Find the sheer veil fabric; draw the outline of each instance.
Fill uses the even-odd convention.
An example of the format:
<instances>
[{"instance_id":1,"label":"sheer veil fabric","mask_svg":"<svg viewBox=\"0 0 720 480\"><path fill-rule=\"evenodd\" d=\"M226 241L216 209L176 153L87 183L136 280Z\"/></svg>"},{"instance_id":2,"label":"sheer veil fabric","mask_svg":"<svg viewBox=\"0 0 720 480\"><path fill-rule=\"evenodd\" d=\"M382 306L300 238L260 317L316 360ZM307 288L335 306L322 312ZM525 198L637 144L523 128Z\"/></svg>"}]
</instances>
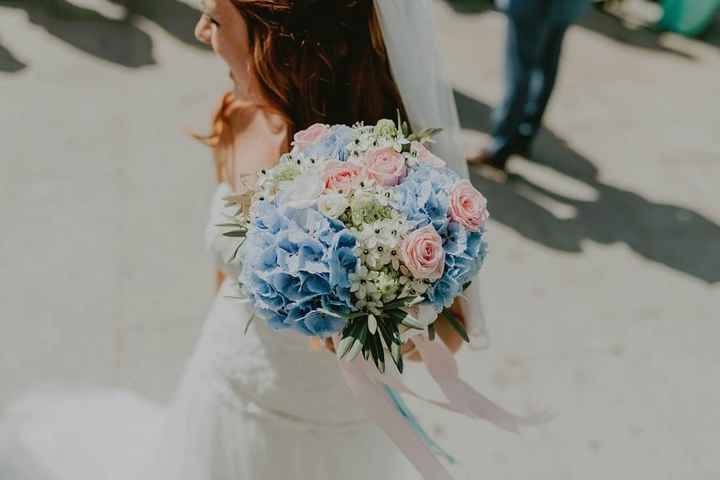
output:
<instances>
[{"instance_id":1,"label":"sheer veil fabric","mask_svg":"<svg viewBox=\"0 0 720 480\"><path fill-rule=\"evenodd\" d=\"M460 135L461 127L452 88L447 79L433 18L432 0L375 0L390 61L392 73L401 95L414 131L432 127L444 130L435 139L433 151L447 162L450 167L463 177L470 177ZM472 348L486 348L489 342L481 296L480 282L476 279L466 292L462 301Z\"/></svg>"}]
</instances>

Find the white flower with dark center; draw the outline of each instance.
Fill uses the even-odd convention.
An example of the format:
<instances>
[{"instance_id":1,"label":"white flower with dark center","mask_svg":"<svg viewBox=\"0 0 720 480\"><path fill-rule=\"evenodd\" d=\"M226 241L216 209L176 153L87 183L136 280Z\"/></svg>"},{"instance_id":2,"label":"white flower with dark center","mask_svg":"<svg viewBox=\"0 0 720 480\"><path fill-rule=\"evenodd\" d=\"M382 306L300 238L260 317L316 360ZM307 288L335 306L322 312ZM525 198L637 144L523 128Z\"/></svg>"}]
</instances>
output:
<instances>
[{"instance_id":1,"label":"white flower with dark center","mask_svg":"<svg viewBox=\"0 0 720 480\"><path fill-rule=\"evenodd\" d=\"M400 269L400 254L399 245L396 245L389 248L388 252L389 252L389 263L392 267L396 271Z\"/></svg>"},{"instance_id":2,"label":"white flower with dark center","mask_svg":"<svg viewBox=\"0 0 720 480\"><path fill-rule=\"evenodd\" d=\"M358 245L355 251L357 256L360 260L363 265L369 265L369 259L373 254L371 248L365 245L361 237Z\"/></svg>"},{"instance_id":3,"label":"white flower with dark center","mask_svg":"<svg viewBox=\"0 0 720 480\"><path fill-rule=\"evenodd\" d=\"M401 291L398 297L414 297L426 293L432 282L426 280L416 279L412 277L409 275L400 275L399 283L401 286Z\"/></svg>"},{"instance_id":4,"label":"white flower with dark center","mask_svg":"<svg viewBox=\"0 0 720 480\"><path fill-rule=\"evenodd\" d=\"M378 273L369 269L364 265L360 265L357 269L355 273L351 273L349 276L351 284L351 290L359 301L367 301L368 297L377 297L379 294L375 282L378 277Z\"/></svg>"},{"instance_id":5,"label":"white flower with dark center","mask_svg":"<svg viewBox=\"0 0 720 480\"><path fill-rule=\"evenodd\" d=\"M379 296L369 296L356 302L356 307L361 310L368 311L377 315L380 315L382 312L383 304Z\"/></svg>"},{"instance_id":6,"label":"white flower with dark center","mask_svg":"<svg viewBox=\"0 0 720 480\"><path fill-rule=\"evenodd\" d=\"M394 198L394 194L392 189L378 186L375 193L376 193L377 199L380 204L384 206L388 206L392 202Z\"/></svg>"},{"instance_id":7,"label":"white flower with dark center","mask_svg":"<svg viewBox=\"0 0 720 480\"><path fill-rule=\"evenodd\" d=\"M371 249L371 253L368 257L368 265L373 268L378 269L382 268L390 262L390 249L385 243L381 242L377 242L376 246Z\"/></svg>"}]
</instances>

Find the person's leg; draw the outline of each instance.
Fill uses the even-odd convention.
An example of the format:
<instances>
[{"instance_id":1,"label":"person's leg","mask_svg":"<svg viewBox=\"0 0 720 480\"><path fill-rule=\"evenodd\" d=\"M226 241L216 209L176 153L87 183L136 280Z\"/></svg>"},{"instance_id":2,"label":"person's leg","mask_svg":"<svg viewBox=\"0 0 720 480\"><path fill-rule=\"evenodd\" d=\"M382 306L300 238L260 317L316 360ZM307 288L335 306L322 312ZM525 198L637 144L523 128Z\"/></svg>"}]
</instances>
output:
<instances>
[{"instance_id":1,"label":"person's leg","mask_svg":"<svg viewBox=\"0 0 720 480\"><path fill-rule=\"evenodd\" d=\"M538 19L531 16L520 16L508 15L505 60L505 95L503 101L493 114L494 124L492 132L492 142L487 152L491 162L496 166L503 167L509 157L514 151L518 127L525 117L526 104L528 100L531 76L538 62L538 45L542 32L542 24Z\"/></svg>"},{"instance_id":2,"label":"person's leg","mask_svg":"<svg viewBox=\"0 0 720 480\"><path fill-rule=\"evenodd\" d=\"M519 143L528 150L541 127L542 120L555 86L559 68L563 42L568 26L567 24L552 24L547 29L542 39L538 65L531 76L528 99L524 112L524 118L518 128L520 138Z\"/></svg>"}]
</instances>

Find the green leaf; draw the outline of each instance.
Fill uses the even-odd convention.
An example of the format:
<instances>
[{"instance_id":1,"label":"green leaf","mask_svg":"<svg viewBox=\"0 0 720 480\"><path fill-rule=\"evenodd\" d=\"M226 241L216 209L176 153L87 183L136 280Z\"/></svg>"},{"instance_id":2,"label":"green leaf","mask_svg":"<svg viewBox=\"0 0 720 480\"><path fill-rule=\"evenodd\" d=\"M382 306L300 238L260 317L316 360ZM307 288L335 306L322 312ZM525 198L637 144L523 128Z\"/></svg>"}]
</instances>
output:
<instances>
[{"instance_id":1,"label":"green leaf","mask_svg":"<svg viewBox=\"0 0 720 480\"><path fill-rule=\"evenodd\" d=\"M377 334L378 326L378 320L376 316L372 314L368 314L368 326L369 332L373 335Z\"/></svg>"},{"instance_id":2,"label":"green leaf","mask_svg":"<svg viewBox=\"0 0 720 480\"><path fill-rule=\"evenodd\" d=\"M357 338L352 336L348 336L341 339L338 345L337 350L337 355L339 359L344 359L353 348L357 342ZM346 359L351 362L354 358L350 357Z\"/></svg>"},{"instance_id":3,"label":"green leaf","mask_svg":"<svg viewBox=\"0 0 720 480\"><path fill-rule=\"evenodd\" d=\"M243 230L247 230L247 227L239 223L220 223L222 224L217 224L216 227L229 228L237 228Z\"/></svg>"},{"instance_id":4,"label":"green leaf","mask_svg":"<svg viewBox=\"0 0 720 480\"><path fill-rule=\"evenodd\" d=\"M423 297L418 296L413 297L407 297L396 300L388 303L384 305L384 311L391 310L395 310L401 307L406 307L412 305Z\"/></svg>"},{"instance_id":5,"label":"green leaf","mask_svg":"<svg viewBox=\"0 0 720 480\"><path fill-rule=\"evenodd\" d=\"M240 242L234 251L232 256L231 257L228 262L229 263L233 262L236 258L240 249L244 243L246 239L242 239L244 240Z\"/></svg>"},{"instance_id":6,"label":"green leaf","mask_svg":"<svg viewBox=\"0 0 720 480\"><path fill-rule=\"evenodd\" d=\"M223 236L233 238L244 238L248 232L244 231L230 231L232 232L227 232L222 234Z\"/></svg>"},{"instance_id":7,"label":"green leaf","mask_svg":"<svg viewBox=\"0 0 720 480\"><path fill-rule=\"evenodd\" d=\"M386 317L396 321L397 322L401 322L408 314L406 311L398 309L394 310L387 310L383 312Z\"/></svg>"},{"instance_id":8,"label":"green leaf","mask_svg":"<svg viewBox=\"0 0 720 480\"><path fill-rule=\"evenodd\" d=\"M390 349L390 355L399 372L402 373L403 371L403 365L402 350L400 345L393 344Z\"/></svg>"},{"instance_id":9,"label":"green leaf","mask_svg":"<svg viewBox=\"0 0 720 480\"><path fill-rule=\"evenodd\" d=\"M429 128L425 129L418 133L410 135L407 140L414 141L418 141L422 143L425 143L431 140L433 136L437 134L443 130L440 128Z\"/></svg>"},{"instance_id":10,"label":"green leaf","mask_svg":"<svg viewBox=\"0 0 720 480\"><path fill-rule=\"evenodd\" d=\"M401 323L406 326L410 328L422 330L426 330L426 325L425 325L421 323L416 319L410 315L408 314L403 320Z\"/></svg>"},{"instance_id":11,"label":"green leaf","mask_svg":"<svg viewBox=\"0 0 720 480\"><path fill-rule=\"evenodd\" d=\"M256 315L253 313L246 324L244 331L244 335L247 335L247 331L248 332L250 327L254 320Z\"/></svg>"},{"instance_id":12,"label":"green leaf","mask_svg":"<svg viewBox=\"0 0 720 480\"><path fill-rule=\"evenodd\" d=\"M368 333L369 333L366 327L361 325L361 327L358 332L358 340L364 345L366 342L368 337Z\"/></svg>"},{"instance_id":13,"label":"green leaf","mask_svg":"<svg viewBox=\"0 0 720 480\"><path fill-rule=\"evenodd\" d=\"M350 326L343 334L343 338L340 342L337 353L339 358L351 361L355 359L360 352L364 349L368 334L367 329L364 325L358 323Z\"/></svg>"},{"instance_id":14,"label":"green leaf","mask_svg":"<svg viewBox=\"0 0 720 480\"><path fill-rule=\"evenodd\" d=\"M371 347L370 346L370 342L366 342L363 346L362 351L363 356L366 361L368 361L370 356L370 351Z\"/></svg>"},{"instance_id":15,"label":"green leaf","mask_svg":"<svg viewBox=\"0 0 720 480\"><path fill-rule=\"evenodd\" d=\"M465 341L465 342L470 343L470 340L464 325L461 320L456 317L449 309L445 309L441 314L444 318L446 318L450 324Z\"/></svg>"},{"instance_id":16,"label":"green leaf","mask_svg":"<svg viewBox=\"0 0 720 480\"><path fill-rule=\"evenodd\" d=\"M369 342L371 345L371 351L373 360L376 366L381 373L385 373L384 350L381 342L379 337L374 336L370 338Z\"/></svg>"},{"instance_id":17,"label":"green leaf","mask_svg":"<svg viewBox=\"0 0 720 480\"><path fill-rule=\"evenodd\" d=\"M390 349L394 343L393 335L388 326L384 322L379 324L379 329L381 336L384 341L385 346Z\"/></svg>"}]
</instances>

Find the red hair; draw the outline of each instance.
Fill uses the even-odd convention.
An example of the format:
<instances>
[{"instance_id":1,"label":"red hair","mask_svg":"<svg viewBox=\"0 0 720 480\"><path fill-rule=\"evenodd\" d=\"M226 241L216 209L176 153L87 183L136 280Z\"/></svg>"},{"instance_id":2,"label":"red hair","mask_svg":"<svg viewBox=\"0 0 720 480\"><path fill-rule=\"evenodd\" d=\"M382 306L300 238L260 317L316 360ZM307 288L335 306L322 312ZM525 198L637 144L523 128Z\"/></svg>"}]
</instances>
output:
<instances>
[{"instance_id":1,"label":"red hair","mask_svg":"<svg viewBox=\"0 0 720 480\"><path fill-rule=\"evenodd\" d=\"M337 124L352 124L360 120L372 124L383 118L395 118L398 110L404 115L404 107L392 75L377 14L372 0L319 0L302 2L298 0L231 0L247 23L253 71L265 97L273 107L264 107L275 111L285 118L291 134L314 123ZM219 179L225 178L225 167L222 152L232 145L234 137L230 121L232 114L251 105L235 100L232 93L226 93L213 117L211 131L208 135L196 137L215 150Z\"/></svg>"}]
</instances>

